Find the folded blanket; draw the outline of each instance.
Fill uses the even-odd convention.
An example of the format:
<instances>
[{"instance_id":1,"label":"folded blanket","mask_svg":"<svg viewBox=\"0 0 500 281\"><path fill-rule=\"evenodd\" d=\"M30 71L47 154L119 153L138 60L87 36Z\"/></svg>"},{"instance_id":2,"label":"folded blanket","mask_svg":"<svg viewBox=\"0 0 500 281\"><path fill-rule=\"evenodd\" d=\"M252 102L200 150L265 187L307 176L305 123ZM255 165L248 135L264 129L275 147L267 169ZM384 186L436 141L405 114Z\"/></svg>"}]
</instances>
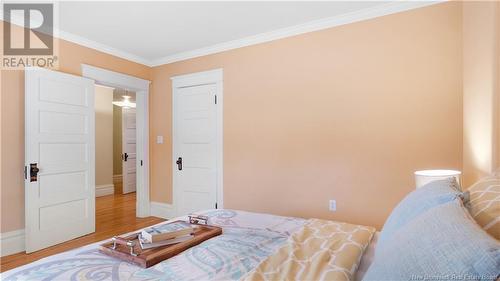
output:
<instances>
[{"instance_id":1,"label":"folded blanket","mask_svg":"<svg viewBox=\"0 0 500 281\"><path fill-rule=\"evenodd\" d=\"M258 265L258 267L245 276L244 281L267 280L271 281L280 280L352 280L365 250L369 244L375 232L375 228L317 219L310 219L305 226L290 237L285 245Z\"/></svg>"}]
</instances>

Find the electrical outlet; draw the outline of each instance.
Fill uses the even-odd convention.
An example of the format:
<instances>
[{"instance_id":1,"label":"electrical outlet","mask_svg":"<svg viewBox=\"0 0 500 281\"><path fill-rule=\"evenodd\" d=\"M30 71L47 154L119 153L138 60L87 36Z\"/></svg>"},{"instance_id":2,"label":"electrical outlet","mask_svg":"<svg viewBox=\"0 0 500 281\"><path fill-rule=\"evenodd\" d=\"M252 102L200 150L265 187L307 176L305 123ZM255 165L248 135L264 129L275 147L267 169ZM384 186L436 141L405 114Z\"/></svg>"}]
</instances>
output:
<instances>
[{"instance_id":1,"label":"electrical outlet","mask_svg":"<svg viewBox=\"0 0 500 281\"><path fill-rule=\"evenodd\" d=\"M157 136L157 144L163 144L163 136Z\"/></svg>"},{"instance_id":2,"label":"electrical outlet","mask_svg":"<svg viewBox=\"0 0 500 281\"><path fill-rule=\"evenodd\" d=\"M330 200L329 203L329 210L333 212L336 211L337 207L336 204L336 200Z\"/></svg>"}]
</instances>

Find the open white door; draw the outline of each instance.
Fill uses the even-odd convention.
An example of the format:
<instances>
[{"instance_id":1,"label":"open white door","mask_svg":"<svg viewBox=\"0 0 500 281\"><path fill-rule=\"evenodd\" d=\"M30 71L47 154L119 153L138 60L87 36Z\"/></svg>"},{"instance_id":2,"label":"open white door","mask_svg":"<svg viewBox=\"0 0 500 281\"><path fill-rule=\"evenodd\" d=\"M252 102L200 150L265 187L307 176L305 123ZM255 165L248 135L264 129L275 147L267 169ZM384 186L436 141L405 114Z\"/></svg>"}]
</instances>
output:
<instances>
[{"instance_id":1,"label":"open white door","mask_svg":"<svg viewBox=\"0 0 500 281\"><path fill-rule=\"evenodd\" d=\"M94 82L89 79L39 68L32 68L25 71L25 179L25 221L26 253L33 252L95 231L95 133L94 100Z\"/></svg>"},{"instance_id":2,"label":"open white door","mask_svg":"<svg viewBox=\"0 0 500 281\"><path fill-rule=\"evenodd\" d=\"M123 179L123 194L134 192L136 191L136 182L137 184L136 175L137 168L136 143L136 108L122 108L122 144L123 158L122 156L123 163L122 167Z\"/></svg>"}]
</instances>

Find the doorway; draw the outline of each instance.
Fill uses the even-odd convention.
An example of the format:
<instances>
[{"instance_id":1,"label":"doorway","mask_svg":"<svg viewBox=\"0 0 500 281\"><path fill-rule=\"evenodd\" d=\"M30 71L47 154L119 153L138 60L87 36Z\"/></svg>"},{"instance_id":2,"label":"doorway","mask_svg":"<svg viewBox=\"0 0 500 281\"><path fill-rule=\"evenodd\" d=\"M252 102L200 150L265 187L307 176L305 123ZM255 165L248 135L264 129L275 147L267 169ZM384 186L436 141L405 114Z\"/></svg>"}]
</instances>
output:
<instances>
[{"instance_id":1,"label":"doorway","mask_svg":"<svg viewBox=\"0 0 500 281\"><path fill-rule=\"evenodd\" d=\"M136 172L137 159L136 146L136 123L135 92L129 91L122 89L115 89L113 93L113 156L113 178L122 185L115 186L115 193L120 194L126 194L136 192L137 181Z\"/></svg>"},{"instance_id":2,"label":"doorway","mask_svg":"<svg viewBox=\"0 0 500 281\"><path fill-rule=\"evenodd\" d=\"M212 209L223 208L223 186L222 175L223 147L222 140L223 124L222 120L223 102L223 74L222 69L214 70L172 77L173 91L173 176L174 206L178 216L205 209Z\"/></svg>"},{"instance_id":3,"label":"doorway","mask_svg":"<svg viewBox=\"0 0 500 281\"><path fill-rule=\"evenodd\" d=\"M125 194L136 192L137 180L136 173L137 169L136 136L136 96L135 92L119 88L95 85L95 171L96 197Z\"/></svg>"},{"instance_id":4,"label":"doorway","mask_svg":"<svg viewBox=\"0 0 500 281\"><path fill-rule=\"evenodd\" d=\"M136 105L135 112L136 141L135 145L136 151L136 160L135 164L136 170L136 217L148 217L150 213L149 188L149 108L148 104L149 96L149 87L150 81L104 69L88 65L82 64L82 76L94 80L96 85L106 86L118 89L122 89L135 93L135 101Z\"/></svg>"}]
</instances>

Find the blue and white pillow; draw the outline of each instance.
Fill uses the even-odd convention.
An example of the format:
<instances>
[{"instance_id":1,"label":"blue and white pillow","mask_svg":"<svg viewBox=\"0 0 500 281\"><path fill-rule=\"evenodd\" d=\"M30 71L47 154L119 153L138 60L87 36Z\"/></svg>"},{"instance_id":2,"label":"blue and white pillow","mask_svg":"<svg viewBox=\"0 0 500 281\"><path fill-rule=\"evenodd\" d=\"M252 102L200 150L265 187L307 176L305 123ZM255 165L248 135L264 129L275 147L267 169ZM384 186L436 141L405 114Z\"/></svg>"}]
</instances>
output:
<instances>
[{"instance_id":1,"label":"blue and white pillow","mask_svg":"<svg viewBox=\"0 0 500 281\"><path fill-rule=\"evenodd\" d=\"M384 225L377 244L377 250L384 247L386 243L390 240L394 232L419 215L432 208L437 206L454 200L462 194L459 190L458 185L454 178L449 179L433 181L415 190L406 196L394 209Z\"/></svg>"},{"instance_id":2,"label":"blue and white pillow","mask_svg":"<svg viewBox=\"0 0 500 281\"><path fill-rule=\"evenodd\" d=\"M486 280L496 280L500 273L500 242L487 234L469 215L459 198L430 209L408 222L392 234L390 239L382 249L377 249L374 261L368 270L363 280Z\"/></svg>"}]
</instances>

